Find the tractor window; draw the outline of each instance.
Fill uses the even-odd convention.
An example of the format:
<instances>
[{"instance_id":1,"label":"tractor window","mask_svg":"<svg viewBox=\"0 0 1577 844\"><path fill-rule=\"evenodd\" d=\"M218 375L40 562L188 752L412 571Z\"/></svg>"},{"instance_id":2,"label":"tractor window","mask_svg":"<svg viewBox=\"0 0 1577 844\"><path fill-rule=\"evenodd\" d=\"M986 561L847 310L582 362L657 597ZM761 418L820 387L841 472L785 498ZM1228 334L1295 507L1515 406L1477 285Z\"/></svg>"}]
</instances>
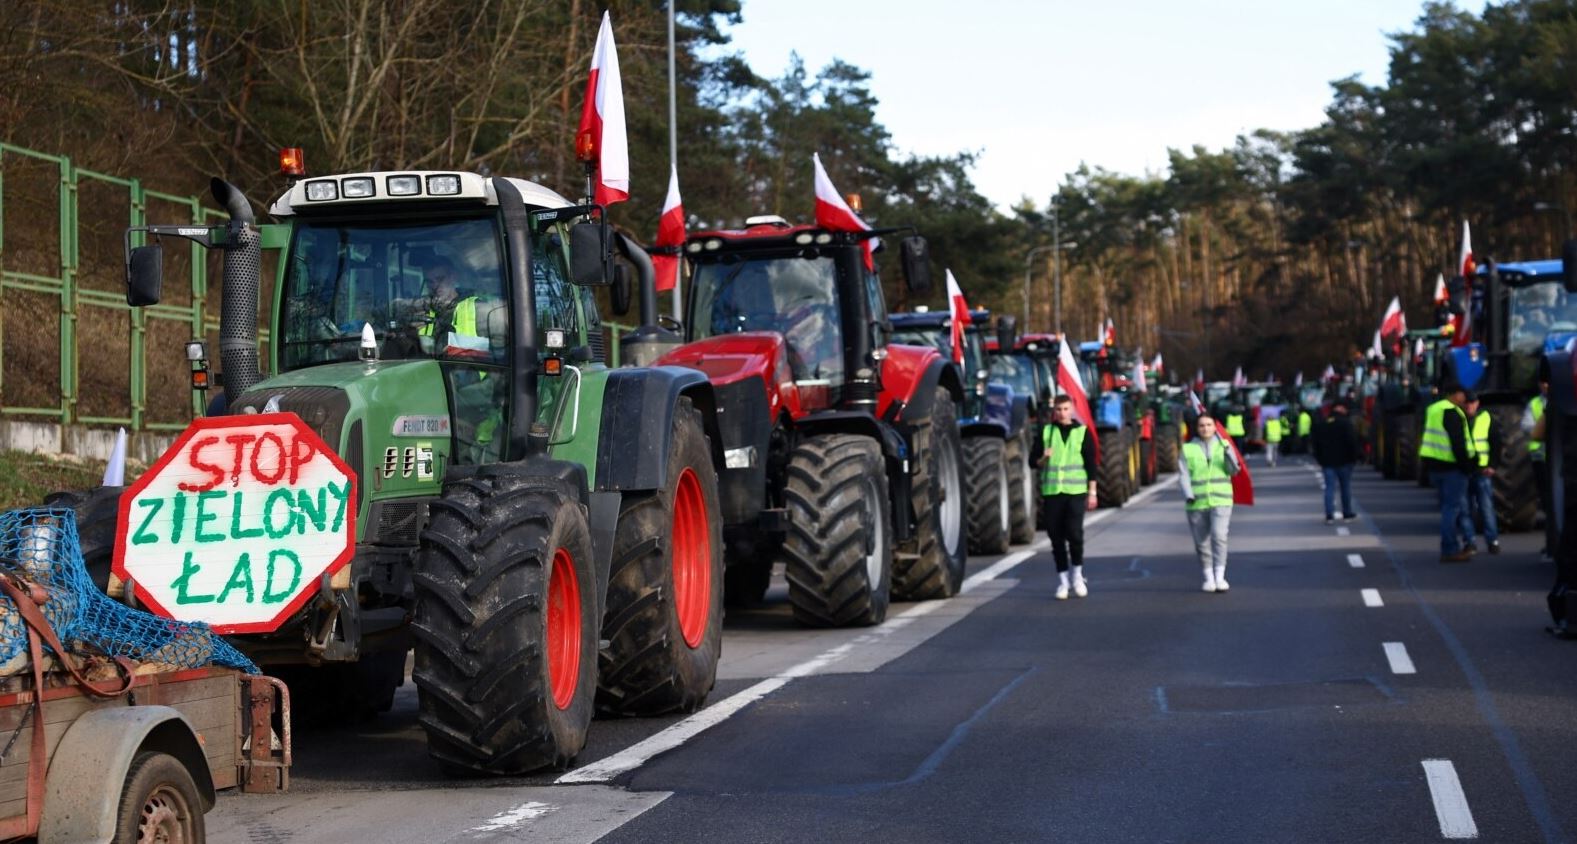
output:
<instances>
[{"instance_id":1,"label":"tractor window","mask_svg":"<svg viewBox=\"0 0 1577 844\"><path fill-rule=\"evenodd\" d=\"M1511 296L1508 341L1508 348L1514 353L1531 354L1541 351L1547 335L1552 333L1577 331L1577 297L1570 297L1558 282L1544 282L1513 288Z\"/></svg>"},{"instance_id":2,"label":"tractor window","mask_svg":"<svg viewBox=\"0 0 1577 844\"><path fill-rule=\"evenodd\" d=\"M892 342L903 345L909 345L935 349L942 354L944 358L951 359L952 352L949 332L943 327L925 329L906 328L895 331Z\"/></svg>"},{"instance_id":3,"label":"tractor window","mask_svg":"<svg viewBox=\"0 0 1577 844\"><path fill-rule=\"evenodd\" d=\"M568 279L568 249L564 226L560 223L540 235L532 245L533 253L532 268L538 329L556 328L565 329L570 333L569 345L578 345L577 292Z\"/></svg>"},{"instance_id":4,"label":"tractor window","mask_svg":"<svg viewBox=\"0 0 1577 844\"><path fill-rule=\"evenodd\" d=\"M463 360L484 365L503 365L508 346L508 314L496 226L489 217L438 223L376 225L298 222L289 253L281 314L279 351L283 370L358 359L363 325L373 327L381 359L440 358Z\"/></svg>"},{"instance_id":5,"label":"tractor window","mask_svg":"<svg viewBox=\"0 0 1577 844\"><path fill-rule=\"evenodd\" d=\"M991 354L989 357L991 380L1008 385L1016 394L1037 399L1036 380L1033 364L1028 357L1012 354Z\"/></svg>"},{"instance_id":6,"label":"tractor window","mask_svg":"<svg viewBox=\"0 0 1577 844\"><path fill-rule=\"evenodd\" d=\"M833 256L804 257L746 258L728 257L695 263L690 331L693 339L750 331L776 332L783 335L789 348L790 365L796 381L824 382L833 389L843 384L843 347L837 290L837 271Z\"/></svg>"}]
</instances>

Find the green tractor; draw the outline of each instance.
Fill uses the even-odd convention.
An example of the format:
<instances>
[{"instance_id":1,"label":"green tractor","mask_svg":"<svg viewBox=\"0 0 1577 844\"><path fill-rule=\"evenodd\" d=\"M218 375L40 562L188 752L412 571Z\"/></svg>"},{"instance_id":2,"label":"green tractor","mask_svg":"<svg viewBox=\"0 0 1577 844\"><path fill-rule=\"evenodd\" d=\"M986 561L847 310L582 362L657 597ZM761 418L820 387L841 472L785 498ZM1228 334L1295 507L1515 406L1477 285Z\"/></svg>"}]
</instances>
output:
<instances>
[{"instance_id":1,"label":"green tractor","mask_svg":"<svg viewBox=\"0 0 1577 844\"><path fill-rule=\"evenodd\" d=\"M421 719L431 756L455 772L506 774L571 764L584 745L592 714L647 715L699 709L714 685L721 635L723 564L717 469L722 464L711 385L696 371L671 367L608 369L592 287L611 282L618 254L650 273L644 252L608 228L597 206L576 205L530 181L465 173L401 171L310 177L295 182L271 207L274 224L256 225L251 205L235 187L215 178L212 192L231 217L228 227L148 226L127 233L154 236L156 242L128 250L128 302L156 306L162 265L159 237L182 237L225 252L219 343L223 391L211 414L294 413L320 436L357 476L354 557L274 631L237 636L236 642L253 660L294 683L299 708L341 708L345 717L389 708L411 648ZM88 564L101 570L115 531L117 487L62 499L78 506ZM258 319L262 249L279 249L267 354L260 355ZM206 368L204 345L188 346L195 367ZM105 586L133 601L137 591L112 581Z\"/></svg>"}]
</instances>

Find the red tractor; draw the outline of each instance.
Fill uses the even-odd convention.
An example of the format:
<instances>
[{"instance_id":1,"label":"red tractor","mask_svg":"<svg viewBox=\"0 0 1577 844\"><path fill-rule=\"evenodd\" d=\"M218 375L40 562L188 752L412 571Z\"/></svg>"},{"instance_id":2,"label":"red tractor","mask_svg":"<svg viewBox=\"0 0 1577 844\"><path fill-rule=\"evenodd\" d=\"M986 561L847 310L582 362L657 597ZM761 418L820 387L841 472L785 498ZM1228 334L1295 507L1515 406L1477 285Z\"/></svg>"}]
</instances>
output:
<instances>
[{"instance_id":1,"label":"red tractor","mask_svg":"<svg viewBox=\"0 0 1577 844\"><path fill-rule=\"evenodd\" d=\"M960 591L966 561L961 443L954 408L964 393L957 373L935 349L893 344L881 285L867 244L878 232L839 232L811 225L792 225L776 216L750 218L742 230L697 232L683 246L692 272L683 346L668 349L657 362L701 369L713 385L726 462L719 479L727 554L725 598L737 606L762 600L775 562L784 563L795 618L812 626L870 625L883 621L890 600L945 598ZM900 241L901 264L908 290L921 295L931 286L924 239L914 235Z\"/></svg>"}]
</instances>

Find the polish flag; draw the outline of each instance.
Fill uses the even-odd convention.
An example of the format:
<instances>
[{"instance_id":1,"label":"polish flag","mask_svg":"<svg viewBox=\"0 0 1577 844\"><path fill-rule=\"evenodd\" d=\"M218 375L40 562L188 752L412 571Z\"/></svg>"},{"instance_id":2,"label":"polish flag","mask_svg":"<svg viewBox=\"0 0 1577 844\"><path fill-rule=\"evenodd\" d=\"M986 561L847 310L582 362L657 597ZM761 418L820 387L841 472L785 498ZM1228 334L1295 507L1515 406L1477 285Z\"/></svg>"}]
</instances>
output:
<instances>
[{"instance_id":1,"label":"polish flag","mask_svg":"<svg viewBox=\"0 0 1577 844\"><path fill-rule=\"evenodd\" d=\"M1392 300L1384 314L1380 328L1380 336L1385 337L1395 337L1399 339L1404 335L1407 330L1405 316L1397 296L1393 296Z\"/></svg>"},{"instance_id":2,"label":"polish flag","mask_svg":"<svg viewBox=\"0 0 1577 844\"><path fill-rule=\"evenodd\" d=\"M1104 345L1111 346L1115 346L1116 342L1115 326L1112 318L1109 317L1105 320L1102 338Z\"/></svg>"},{"instance_id":3,"label":"polish flag","mask_svg":"<svg viewBox=\"0 0 1577 844\"><path fill-rule=\"evenodd\" d=\"M1162 355L1159 351L1152 360L1150 366L1152 371L1159 375L1164 373L1164 367Z\"/></svg>"},{"instance_id":4,"label":"polish flag","mask_svg":"<svg viewBox=\"0 0 1577 844\"><path fill-rule=\"evenodd\" d=\"M1188 390L1188 400L1191 410L1197 415L1206 415L1206 409L1196 392L1192 389Z\"/></svg>"},{"instance_id":5,"label":"polish flag","mask_svg":"<svg viewBox=\"0 0 1577 844\"><path fill-rule=\"evenodd\" d=\"M1476 268L1471 245L1470 227L1468 221L1463 220L1462 238L1457 267L1461 275L1465 278L1470 278L1474 275Z\"/></svg>"},{"instance_id":6,"label":"polish flag","mask_svg":"<svg viewBox=\"0 0 1577 844\"><path fill-rule=\"evenodd\" d=\"M1436 305L1447 304L1451 298L1443 274L1437 274L1437 282L1434 290L1433 301Z\"/></svg>"},{"instance_id":7,"label":"polish flag","mask_svg":"<svg viewBox=\"0 0 1577 844\"><path fill-rule=\"evenodd\" d=\"M854 212L838 192L819 159L819 154L813 152L815 199L815 218L817 225L832 231L847 232L869 231L871 227ZM866 269L874 272L874 251L879 241L873 237L864 241L864 258Z\"/></svg>"},{"instance_id":8,"label":"polish flag","mask_svg":"<svg viewBox=\"0 0 1577 844\"><path fill-rule=\"evenodd\" d=\"M964 336L966 328L970 323L969 309L963 293L950 269L945 271L947 295L949 300L950 310L952 360L961 366L964 362Z\"/></svg>"},{"instance_id":9,"label":"polish flag","mask_svg":"<svg viewBox=\"0 0 1577 844\"><path fill-rule=\"evenodd\" d=\"M1471 341L1472 329L1473 277L1476 270L1476 265L1472 251L1469 221L1463 220L1462 238L1457 265L1457 269L1463 277L1465 294L1464 311L1461 315L1453 315L1452 322L1453 326L1452 345L1458 347L1467 345Z\"/></svg>"},{"instance_id":10,"label":"polish flag","mask_svg":"<svg viewBox=\"0 0 1577 844\"><path fill-rule=\"evenodd\" d=\"M1381 331L1377 329L1373 336L1372 345L1368 352L1368 357L1383 359L1384 357Z\"/></svg>"},{"instance_id":11,"label":"polish flag","mask_svg":"<svg viewBox=\"0 0 1577 844\"><path fill-rule=\"evenodd\" d=\"M1294 387L1301 387L1303 383L1303 374L1301 370L1296 372L1294 382Z\"/></svg>"},{"instance_id":12,"label":"polish flag","mask_svg":"<svg viewBox=\"0 0 1577 844\"><path fill-rule=\"evenodd\" d=\"M1232 386L1237 387L1243 386L1247 384L1247 380L1243 373L1241 366L1236 367L1232 381Z\"/></svg>"},{"instance_id":13,"label":"polish flag","mask_svg":"<svg viewBox=\"0 0 1577 844\"><path fill-rule=\"evenodd\" d=\"M656 279L655 286L657 291L672 290L676 286L680 259L679 251L686 239L685 216L680 193L676 167L672 167L668 191L660 217L654 246L663 248L665 252L652 255Z\"/></svg>"},{"instance_id":14,"label":"polish flag","mask_svg":"<svg viewBox=\"0 0 1577 844\"><path fill-rule=\"evenodd\" d=\"M629 161L625 112L619 66L609 13L605 11L595 45L576 142L577 157L582 161L595 164L597 173L592 201L606 206L629 198Z\"/></svg>"},{"instance_id":15,"label":"polish flag","mask_svg":"<svg viewBox=\"0 0 1577 844\"><path fill-rule=\"evenodd\" d=\"M1414 357L1415 361L1421 361L1425 353L1425 345L1422 338L1417 338L1415 342L1414 351Z\"/></svg>"},{"instance_id":16,"label":"polish flag","mask_svg":"<svg viewBox=\"0 0 1577 844\"><path fill-rule=\"evenodd\" d=\"M1202 368L1198 368L1196 372L1193 389L1197 392L1203 392L1205 388L1205 377Z\"/></svg>"},{"instance_id":17,"label":"polish flag","mask_svg":"<svg viewBox=\"0 0 1577 844\"><path fill-rule=\"evenodd\" d=\"M1132 382L1133 389L1138 392L1148 392L1148 387L1144 362L1141 358L1136 361Z\"/></svg>"},{"instance_id":18,"label":"polish flag","mask_svg":"<svg viewBox=\"0 0 1577 844\"><path fill-rule=\"evenodd\" d=\"M1078 364L1071 350L1071 343L1064 333L1059 339L1058 367L1056 375L1056 380L1059 390L1071 398L1076 417L1093 433L1096 429L1084 386L1079 371ZM1097 455L1099 455L1099 442L1097 438Z\"/></svg>"},{"instance_id":19,"label":"polish flag","mask_svg":"<svg viewBox=\"0 0 1577 844\"><path fill-rule=\"evenodd\" d=\"M1327 381L1336 380L1337 376L1333 366L1328 364L1321 376L1321 381Z\"/></svg>"}]
</instances>

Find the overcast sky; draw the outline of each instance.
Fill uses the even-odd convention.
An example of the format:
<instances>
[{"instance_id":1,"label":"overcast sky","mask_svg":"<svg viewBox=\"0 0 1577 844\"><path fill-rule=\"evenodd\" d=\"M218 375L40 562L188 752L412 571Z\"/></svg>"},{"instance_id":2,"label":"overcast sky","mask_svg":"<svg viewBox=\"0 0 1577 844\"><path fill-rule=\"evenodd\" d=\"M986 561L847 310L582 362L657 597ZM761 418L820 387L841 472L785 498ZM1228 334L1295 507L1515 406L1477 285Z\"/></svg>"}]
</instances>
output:
<instances>
[{"instance_id":1,"label":"overcast sky","mask_svg":"<svg viewBox=\"0 0 1577 844\"><path fill-rule=\"evenodd\" d=\"M758 75L781 76L796 51L813 73L837 57L872 72L871 88L880 101L877 113L901 153L946 154L968 150L981 153L974 175L979 190L1004 209L1026 195L1042 206L1064 176L1083 162L1126 173L1165 172L1168 147L1229 147L1237 135L1259 128L1294 130L1319 124L1330 98L1329 81L1357 73L1371 85L1386 80L1389 33L1409 29L1423 7L1420 0L1234 0L1179 2L1140 0L746 0L743 23L728 31ZM1483 0L1458 4L1480 13Z\"/></svg>"}]
</instances>

